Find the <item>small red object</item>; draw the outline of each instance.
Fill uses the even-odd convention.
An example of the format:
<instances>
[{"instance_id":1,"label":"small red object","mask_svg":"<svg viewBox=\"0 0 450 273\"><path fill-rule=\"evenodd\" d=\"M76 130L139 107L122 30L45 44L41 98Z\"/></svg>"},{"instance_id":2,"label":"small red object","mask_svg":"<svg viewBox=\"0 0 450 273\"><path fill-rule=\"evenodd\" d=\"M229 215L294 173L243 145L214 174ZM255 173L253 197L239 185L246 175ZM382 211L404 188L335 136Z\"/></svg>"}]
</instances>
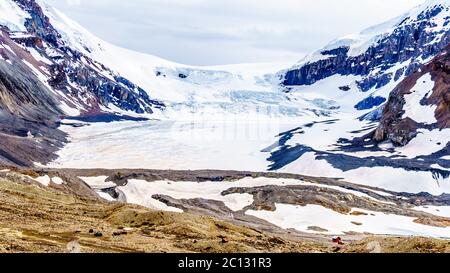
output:
<instances>
[{"instance_id":1,"label":"small red object","mask_svg":"<svg viewBox=\"0 0 450 273\"><path fill-rule=\"evenodd\" d=\"M336 237L331 240L333 241L331 242L336 243L340 245L344 245L343 241L341 237Z\"/></svg>"}]
</instances>

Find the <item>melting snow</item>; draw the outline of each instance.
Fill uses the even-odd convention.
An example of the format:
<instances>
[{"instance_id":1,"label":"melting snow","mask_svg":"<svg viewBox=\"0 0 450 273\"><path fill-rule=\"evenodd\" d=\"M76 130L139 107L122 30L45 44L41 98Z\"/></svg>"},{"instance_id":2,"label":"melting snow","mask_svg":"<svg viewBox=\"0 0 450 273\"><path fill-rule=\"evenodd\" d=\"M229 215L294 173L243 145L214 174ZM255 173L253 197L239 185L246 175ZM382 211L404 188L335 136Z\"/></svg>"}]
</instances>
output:
<instances>
[{"instance_id":1,"label":"melting snow","mask_svg":"<svg viewBox=\"0 0 450 273\"><path fill-rule=\"evenodd\" d=\"M222 201L229 208L234 211L238 211L253 203L253 196L249 194L232 194L223 196L222 192L230 188L241 187L258 187L270 185L299 185L302 181L295 180L260 178L246 178L233 182L184 182L162 181L149 182L141 180L129 180L126 186L117 187L126 197L127 202L137 204L156 209L172 211L181 211L152 198L153 195L166 195L176 199L194 199L198 198L210 200Z\"/></svg>"},{"instance_id":2,"label":"melting snow","mask_svg":"<svg viewBox=\"0 0 450 273\"><path fill-rule=\"evenodd\" d=\"M116 184L112 182L105 182L105 180L109 177L107 176L97 176L95 177L78 177L82 180L92 188L95 189L102 189L116 186Z\"/></svg>"},{"instance_id":3,"label":"melting snow","mask_svg":"<svg viewBox=\"0 0 450 273\"><path fill-rule=\"evenodd\" d=\"M53 177L52 176L51 181L56 184L61 185L64 183L63 179L62 179L59 177Z\"/></svg>"},{"instance_id":4,"label":"melting snow","mask_svg":"<svg viewBox=\"0 0 450 273\"><path fill-rule=\"evenodd\" d=\"M319 184L293 179L258 177L260 178L245 178L232 182L184 182L162 181L149 182L141 180L131 180L124 186L117 188L125 195L127 202L133 203L157 209L166 210L170 210L174 209L152 198L152 196L157 194L169 196L176 199L193 199L200 198L210 200L222 201L229 208L234 211L238 211L243 209L253 203L253 196L249 194L236 194L222 195L223 192L231 188L263 187L272 185L277 186L312 186L331 189L378 201L370 196L366 194L353 190L349 190L341 187L328 185Z\"/></svg>"},{"instance_id":5,"label":"melting snow","mask_svg":"<svg viewBox=\"0 0 450 273\"><path fill-rule=\"evenodd\" d=\"M345 215L317 205L298 206L282 204L276 204L276 209L274 212L268 211L248 211L245 213L265 220L285 229L293 228L300 231L307 232L316 232L307 229L314 226L328 230L327 234L339 235L348 232L357 232L362 233L366 232L374 234L393 235L403 235L407 236L411 235L428 236L450 238L450 227L444 228L433 227L414 223L415 218L356 209L356 210L369 214L359 216ZM356 225L351 222L359 223L362 225Z\"/></svg>"},{"instance_id":6,"label":"melting snow","mask_svg":"<svg viewBox=\"0 0 450 273\"><path fill-rule=\"evenodd\" d=\"M48 175L44 175L46 176L42 176L37 178L31 178L34 180L45 186L48 186L49 185L51 180L49 176Z\"/></svg>"},{"instance_id":7,"label":"melting snow","mask_svg":"<svg viewBox=\"0 0 450 273\"><path fill-rule=\"evenodd\" d=\"M422 99L426 98L431 94L434 87L434 83L431 78L431 75L428 73L418 79L415 86L411 89L411 93L404 96L406 103L404 107L405 112L403 118L408 117L419 123L432 124L437 122L435 116L436 106L425 105L421 105Z\"/></svg>"}]
</instances>

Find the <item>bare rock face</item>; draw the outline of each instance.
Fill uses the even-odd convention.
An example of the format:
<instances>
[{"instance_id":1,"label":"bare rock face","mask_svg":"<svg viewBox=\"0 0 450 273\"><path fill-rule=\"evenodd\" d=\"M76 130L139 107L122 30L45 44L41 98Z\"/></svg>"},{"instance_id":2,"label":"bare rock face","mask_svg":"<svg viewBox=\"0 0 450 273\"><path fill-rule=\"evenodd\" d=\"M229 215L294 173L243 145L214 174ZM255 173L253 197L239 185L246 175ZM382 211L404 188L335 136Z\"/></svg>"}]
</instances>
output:
<instances>
[{"instance_id":1,"label":"bare rock face","mask_svg":"<svg viewBox=\"0 0 450 273\"><path fill-rule=\"evenodd\" d=\"M59 120L63 113L59 108L57 98L52 91L48 88L38 79L30 68L20 61L15 58L11 58L12 65L5 61L0 59L0 132L1 136L0 147L0 162L4 162L15 165L30 166L35 162L40 162L45 163L55 158L54 152L66 142L66 134L57 129Z\"/></svg>"},{"instance_id":2,"label":"bare rock face","mask_svg":"<svg viewBox=\"0 0 450 273\"><path fill-rule=\"evenodd\" d=\"M442 53L409 77L400 83L392 92L384 109L380 123L373 136L374 140L380 142L389 140L395 145L404 146L417 135L417 130L421 128L434 129L441 129L450 128L450 46L448 46ZM405 112L404 108L406 103L405 99L405 95L412 93L414 87L420 78L429 73L434 84L431 94L423 98L417 107L428 105L436 106L435 117L437 121L433 124L427 124L419 123L408 117L403 118Z\"/></svg>"},{"instance_id":3,"label":"bare rock face","mask_svg":"<svg viewBox=\"0 0 450 273\"><path fill-rule=\"evenodd\" d=\"M147 113L151 114L155 108L163 109L164 103L151 99L147 92L127 79L117 74L102 64L95 61L67 44L58 31L54 28L49 19L44 13L41 6L33 0L13 0L17 5L31 17L25 20L25 26L28 34L13 38L15 42L29 48L35 49L41 55L52 63L42 64L50 74L48 81L51 87L70 98L67 104L77 106L83 114L101 112L101 106L107 107L111 104L123 110L130 111L141 114Z\"/></svg>"},{"instance_id":4,"label":"bare rock face","mask_svg":"<svg viewBox=\"0 0 450 273\"><path fill-rule=\"evenodd\" d=\"M30 166L36 163L45 164L57 158L55 152L67 142L65 133L58 129L59 121L70 115L92 116L108 114L108 107L112 105L120 109L141 114L145 113L150 114L156 109L164 109L164 104L151 98L145 90L70 46L53 26L40 5L35 0L12 0L28 15L24 20L25 31L18 32L10 30L7 26L0 25L0 162L22 166Z\"/></svg>"}]
</instances>

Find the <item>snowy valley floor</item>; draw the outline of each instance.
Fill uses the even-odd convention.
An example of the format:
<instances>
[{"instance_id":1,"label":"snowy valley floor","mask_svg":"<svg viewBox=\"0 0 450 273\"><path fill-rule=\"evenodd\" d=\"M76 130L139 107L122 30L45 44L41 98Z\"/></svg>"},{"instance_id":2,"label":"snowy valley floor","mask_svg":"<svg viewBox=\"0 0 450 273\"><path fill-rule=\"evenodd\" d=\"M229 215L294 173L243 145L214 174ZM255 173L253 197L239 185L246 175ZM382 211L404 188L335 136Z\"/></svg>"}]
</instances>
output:
<instances>
[{"instance_id":1,"label":"snowy valley floor","mask_svg":"<svg viewBox=\"0 0 450 273\"><path fill-rule=\"evenodd\" d=\"M320 121L288 122L284 123L253 120L201 121L180 122L168 121L134 121L83 123L66 120L61 128L71 136L70 143L59 152L59 159L49 165L51 173L68 168L86 171L68 171L72 178L87 184L106 200L132 203L155 209L173 212L185 212L211 216L234 223L261 228L269 232L292 230L300 233L329 235L368 234L429 236L439 238L450 238L450 205L448 177L441 177L439 171L446 172L442 166L430 167L435 158L429 160L417 159L414 154L432 153L441 147L433 144L433 151L422 151L423 141L433 141L434 134L424 135L404 148L392 150L390 146L383 150L349 151L341 150L338 141L342 137L350 139L364 135L375 126L369 122L344 117L340 119L324 119ZM46 185L56 182L43 172L42 177ZM272 173L261 174L276 165ZM325 178L304 178L300 175L306 175ZM218 171L188 171L184 170L222 170ZM91 170L100 168L109 170ZM169 170L178 170L181 174Z\"/></svg>"},{"instance_id":2,"label":"snowy valley floor","mask_svg":"<svg viewBox=\"0 0 450 273\"><path fill-rule=\"evenodd\" d=\"M113 169L132 168L178 170L200 170L205 169L251 171L261 172L270 171L299 174L320 177L340 178L348 182L378 187L399 192L418 193L425 192L435 195L450 193L450 159L437 153L446 147L442 139L450 139L449 129L438 132L422 132L405 147L393 147L389 142L376 146L372 144L354 149L345 142L365 135L375 128L376 124L355 119L350 115L341 114L328 118L302 117L281 122L280 119L264 120L239 118L226 120L150 121L126 121L106 123L83 123L81 127L74 121L64 121L65 125L61 127L70 137L70 143L57 153L59 158L47 166L57 168L102 168Z\"/></svg>"}]
</instances>

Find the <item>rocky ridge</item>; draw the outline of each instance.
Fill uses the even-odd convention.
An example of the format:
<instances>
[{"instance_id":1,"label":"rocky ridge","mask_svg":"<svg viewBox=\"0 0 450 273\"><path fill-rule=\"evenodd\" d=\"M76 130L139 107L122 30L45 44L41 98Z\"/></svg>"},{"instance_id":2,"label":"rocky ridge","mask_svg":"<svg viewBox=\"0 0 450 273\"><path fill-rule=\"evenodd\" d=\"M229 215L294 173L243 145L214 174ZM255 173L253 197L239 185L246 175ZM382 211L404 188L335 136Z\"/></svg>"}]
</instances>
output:
<instances>
[{"instance_id":1,"label":"rocky ridge","mask_svg":"<svg viewBox=\"0 0 450 273\"><path fill-rule=\"evenodd\" d=\"M58 129L61 120L69 116L116 115L116 110L141 114L151 114L156 109L164 109L164 103L151 99L146 91L108 68L69 46L44 13L41 6L34 0L7 0L17 5L24 14L24 30L18 30L7 24L0 26L0 131L2 138L0 145L0 162L22 166L31 166L36 163L46 164L56 158L55 152L67 142L67 135Z\"/></svg>"},{"instance_id":2,"label":"rocky ridge","mask_svg":"<svg viewBox=\"0 0 450 273\"><path fill-rule=\"evenodd\" d=\"M43 67L47 70L48 82L52 88L59 91L70 100L66 103L73 104L84 113L95 112L105 110L111 104L123 110L141 114L146 113L152 113L154 108L163 108L164 104L150 98L147 92L127 79L115 73L108 68L69 46L58 31L54 28L49 19L44 13L41 6L35 0L14 0L29 16L25 21L26 33L12 33L12 37L15 42L30 49L35 49L40 57L49 61Z\"/></svg>"},{"instance_id":3,"label":"rocky ridge","mask_svg":"<svg viewBox=\"0 0 450 273\"><path fill-rule=\"evenodd\" d=\"M400 83L392 92L386 105L379 125L373 136L375 140L381 142L387 139L396 145L405 145L412 139L417 136L417 130L421 128L430 130L437 129L443 130L450 127L450 44L443 52L429 63ZM405 111L405 95L417 92L413 89L421 78L426 74L430 74L433 86L429 93L419 102L423 106L434 106L436 109L434 114L435 118L435 122L426 124L416 121L409 117L404 117ZM449 152L447 147L447 154Z\"/></svg>"},{"instance_id":4,"label":"rocky ridge","mask_svg":"<svg viewBox=\"0 0 450 273\"><path fill-rule=\"evenodd\" d=\"M396 81L402 76L409 76L419 68L426 60L439 54L450 42L450 15L450 8L446 1L434 1L427 2L409 14L396 19L389 23L394 25L393 29L374 36L374 42L367 49L359 53L350 52L352 44L348 45L346 40L337 40L320 52L314 53L319 56L317 61L306 59L306 63L287 71L284 76L283 85L288 86L309 85L333 75L353 75L363 77L357 84L362 92L383 87L392 80ZM389 69L397 65L401 64L394 73L386 73ZM419 10L419 14L413 14ZM440 17L444 18L442 23Z\"/></svg>"}]
</instances>

